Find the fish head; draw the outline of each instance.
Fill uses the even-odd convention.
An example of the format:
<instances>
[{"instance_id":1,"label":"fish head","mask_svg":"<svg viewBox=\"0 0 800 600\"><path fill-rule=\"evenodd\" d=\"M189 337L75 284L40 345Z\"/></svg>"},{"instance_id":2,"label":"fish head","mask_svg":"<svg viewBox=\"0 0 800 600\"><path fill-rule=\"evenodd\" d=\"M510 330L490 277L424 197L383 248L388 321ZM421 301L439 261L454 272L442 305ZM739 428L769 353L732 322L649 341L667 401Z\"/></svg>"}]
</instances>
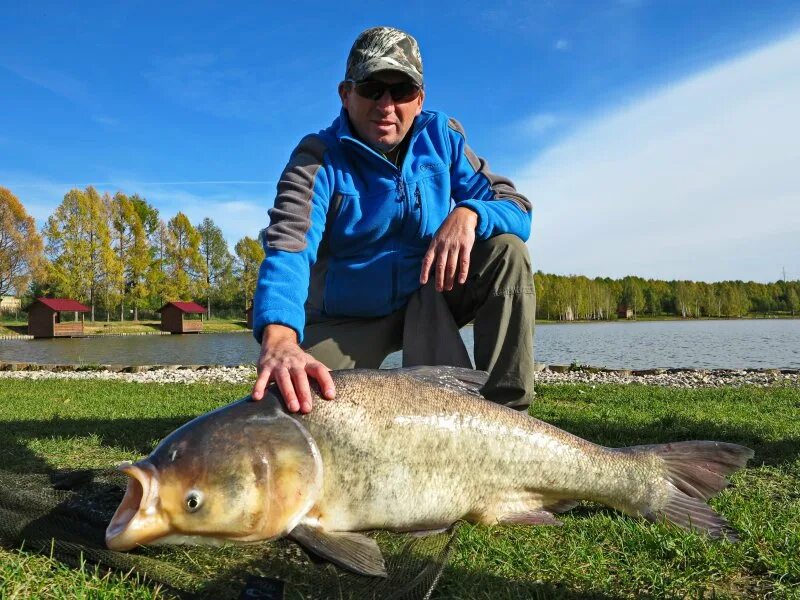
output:
<instances>
[{"instance_id":1,"label":"fish head","mask_svg":"<svg viewBox=\"0 0 800 600\"><path fill-rule=\"evenodd\" d=\"M156 543L217 544L227 541L246 542L274 539L291 531L314 504L322 489L322 463L316 444L302 425L284 412L279 401L272 396L258 402L246 399L204 415L188 423L165 438L150 456L133 464L123 464L120 468L129 478L125 494L106 531L106 545L113 550L128 550L137 546Z\"/></svg>"}]
</instances>

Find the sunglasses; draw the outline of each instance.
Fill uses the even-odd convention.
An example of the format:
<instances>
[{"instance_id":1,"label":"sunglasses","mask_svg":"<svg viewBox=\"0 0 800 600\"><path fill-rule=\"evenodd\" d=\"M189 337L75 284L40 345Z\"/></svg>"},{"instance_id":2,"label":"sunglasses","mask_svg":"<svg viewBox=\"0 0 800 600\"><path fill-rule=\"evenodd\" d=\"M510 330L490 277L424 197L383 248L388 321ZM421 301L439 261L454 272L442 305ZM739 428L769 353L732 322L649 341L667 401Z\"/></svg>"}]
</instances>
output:
<instances>
[{"instance_id":1,"label":"sunglasses","mask_svg":"<svg viewBox=\"0 0 800 600\"><path fill-rule=\"evenodd\" d=\"M352 84L357 94L362 97L374 101L378 101L388 91L393 101L399 103L409 102L417 98L421 92L421 87L414 83L409 81L404 81L396 83L387 83L375 80L366 80L358 82L351 80L347 80Z\"/></svg>"}]
</instances>

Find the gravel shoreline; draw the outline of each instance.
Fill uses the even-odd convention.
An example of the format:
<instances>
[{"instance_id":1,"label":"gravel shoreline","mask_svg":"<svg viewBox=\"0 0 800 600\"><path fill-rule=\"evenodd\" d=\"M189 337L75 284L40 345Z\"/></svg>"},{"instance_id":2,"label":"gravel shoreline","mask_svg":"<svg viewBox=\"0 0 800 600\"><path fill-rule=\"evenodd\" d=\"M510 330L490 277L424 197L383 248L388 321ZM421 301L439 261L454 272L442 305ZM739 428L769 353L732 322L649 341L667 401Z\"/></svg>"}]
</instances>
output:
<instances>
[{"instance_id":1,"label":"gravel shoreline","mask_svg":"<svg viewBox=\"0 0 800 600\"><path fill-rule=\"evenodd\" d=\"M631 383L676 388L717 387L739 387L745 385L764 387L800 387L800 369L747 369L743 370L661 369L633 370L537 364L537 383L554 384L627 384ZM257 373L252 365L229 366L211 365L162 365L140 366L107 365L91 366L59 365L43 365L27 363L0 363L0 378L13 379L46 379L99 380L147 383L247 383L253 382Z\"/></svg>"}]
</instances>

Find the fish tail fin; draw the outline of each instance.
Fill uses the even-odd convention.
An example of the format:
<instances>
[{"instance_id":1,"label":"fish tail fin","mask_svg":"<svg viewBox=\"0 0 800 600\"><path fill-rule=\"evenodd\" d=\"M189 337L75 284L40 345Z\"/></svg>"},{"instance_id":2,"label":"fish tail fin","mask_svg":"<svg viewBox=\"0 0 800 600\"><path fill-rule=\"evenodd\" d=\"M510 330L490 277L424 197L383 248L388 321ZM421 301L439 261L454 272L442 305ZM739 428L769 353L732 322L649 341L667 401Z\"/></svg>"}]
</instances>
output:
<instances>
[{"instance_id":1,"label":"fish tail fin","mask_svg":"<svg viewBox=\"0 0 800 600\"><path fill-rule=\"evenodd\" d=\"M651 521L667 520L685 529L697 529L714 538L724 537L733 541L738 540L737 532L705 502L730 484L726 477L743 467L754 454L753 450L737 444L709 441L687 441L682 442L618 449L623 453L637 455L647 454L662 463L663 485L655 485L647 505L637 507L637 512Z\"/></svg>"}]
</instances>

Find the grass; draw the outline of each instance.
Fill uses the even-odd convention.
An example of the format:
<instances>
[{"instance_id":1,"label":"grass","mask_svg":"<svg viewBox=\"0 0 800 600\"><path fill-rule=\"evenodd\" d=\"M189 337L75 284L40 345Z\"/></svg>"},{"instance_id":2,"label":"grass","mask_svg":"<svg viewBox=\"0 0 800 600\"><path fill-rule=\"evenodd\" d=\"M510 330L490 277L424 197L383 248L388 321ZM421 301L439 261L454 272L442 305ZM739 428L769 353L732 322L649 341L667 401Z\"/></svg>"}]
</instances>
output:
<instances>
[{"instance_id":1,"label":"grass","mask_svg":"<svg viewBox=\"0 0 800 600\"><path fill-rule=\"evenodd\" d=\"M86 335L117 335L125 333L156 333L160 331L160 320L123 321L94 321L84 320L84 331ZM203 332L215 333L248 331L245 321L237 318L229 319L212 318L203 322ZM8 320L0 322L0 335L27 335L27 320Z\"/></svg>"},{"instance_id":2,"label":"grass","mask_svg":"<svg viewBox=\"0 0 800 600\"><path fill-rule=\"evenodd\" d=\"M682 390L631 385L539 386L534 415L585 438L611 447L691 439L712 439L743 443L757 452L749 468L733 477L734 485L711 502L740 532L741 543L718 542L666 525L648 523L587 502L562 517L564 527L463 526L434 598L800 598L800 447L800 390L793 388L734 388ZM193 416L246 394L247 385L151 385L86 381L30 381L0 380L0 454L3 468L21 473L46 472L59 468L101 468L148 454L158 439ZM0 549L0 598L170 598L170 593L125 573L108 574L89 565L71 569L48 557L23 549ZM229 547L218 550L191 547L182 558L214 573L245 550Z\"/></svg>"}]
</instances>

